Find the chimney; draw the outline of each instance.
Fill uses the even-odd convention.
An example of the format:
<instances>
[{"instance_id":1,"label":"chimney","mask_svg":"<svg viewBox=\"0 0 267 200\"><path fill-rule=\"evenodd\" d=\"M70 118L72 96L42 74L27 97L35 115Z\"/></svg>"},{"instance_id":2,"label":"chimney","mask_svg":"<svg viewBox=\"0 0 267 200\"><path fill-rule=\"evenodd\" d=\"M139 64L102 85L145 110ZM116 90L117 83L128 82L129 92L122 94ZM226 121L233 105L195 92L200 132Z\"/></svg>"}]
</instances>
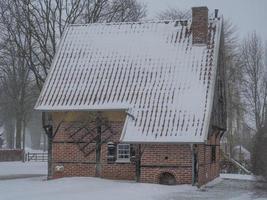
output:
<instances>
[{"instance_id":1,"label":"chimney","mask_svg":"<svg viewBox=\"0 0 267 200\"><path fill-rule=\"evenodd\" d=\"M215 9L215 18L218 18L218 14L219 10L217 9Z\"/></svg>"},{"instance_id":2,"label":"chimney","mask_svg":"<svg viewBox=\"0 0 267 200\"><path fill-rule=\"evenodd\" d=\"M199 44L199 45L208 43L207 42L208 30L208 8L206 7L193 7L192 10L192 26L191 24L192 32L192 40L193 44Z\"/></svg>"}]
</instances>

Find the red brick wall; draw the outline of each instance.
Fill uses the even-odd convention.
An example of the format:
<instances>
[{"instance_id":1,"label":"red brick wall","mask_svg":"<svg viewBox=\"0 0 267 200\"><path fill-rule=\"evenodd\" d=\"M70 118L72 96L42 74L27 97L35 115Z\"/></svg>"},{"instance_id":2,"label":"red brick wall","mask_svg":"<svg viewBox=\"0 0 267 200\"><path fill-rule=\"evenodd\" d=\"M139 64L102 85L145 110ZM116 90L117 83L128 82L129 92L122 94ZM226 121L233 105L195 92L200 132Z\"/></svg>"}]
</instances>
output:
<instances>
[{"instance_id":1,"label":"red brick wall","mask_svg":"<svg viewBox=\"0 0 267 200\"><path fill-rule=\"evenodd\" d=\"M192 184L192 152L190 144L171 144L167 145L155 144L148 145L142 146L143 150L141 161L141 182L158 183L160 175L165 172L171 173L175 177L178 184ZM52 152L53 156L53 177L56 178L67 176L95 176L96 172L95 150L89 156L85 157L78 147L69 136L69 132L64 129L70 126L70 123L63 123L54 139ZM206 144L201 144L197 145L198 159L198 184L202 185L213 179L219 175L219 139L216 134L212 134ZM105 178L116 179L135 180L135 163L107 163L107 145L106 143L101 146L101 177ZM111 137L108 142L118 143L122 130L124 122L120 120L115 121L110 121L113 130L116 134ZM216 149L216 162L212 163L211 160L211 145L218 145ZM60 172L55 171L55 166L64 166L64 170ZM90 140L90 137L85 137L83 142ZM88 146L94 147L95 143Z\"/></svg>"},{"instance_id":2,"label":"red brick wall","mask_svg":"<svg viewBox=\"0 0 267 200\"><path fill-rule=\"evenodd\" d=\"M174 175L179 184L189 183L190 184L192 180L192 161L190 145L146 145L141 161L141 181L143 182L158 183L160 174L164 172L168 172ZM64 123L60 128L53 141L53 177L56 178L67 176L95 176L95 170L96 160L95 152L92 152L89 156L85 157L78 147L69 136L73 131L70 130L66 131L65 129L70 126L72 122L68 123ZM103 144L101 150L101 177L113 179L120 179L135 180L135 167L134 163L119 163L109 164L107 161L107 144ZM122 121L110 121L113 130L116 134L109 139L110 142L118 143L124 122ZM60 172L55 170L55 166L64 166L64 170ZM86 137L83 141L89 141L91 137ZM90 144L89 147L94 147L94 144ZM82 132L78 134L84 134Z\"/></svg>"},{"instance_id":3,"label":"red brick wall","mask_svg":"<svg viewBox=\"0 0 267 200\"><path fill-rule=\"evenodd\" d=\"M193 43L194 44L202 44L207 42L208 28L208 8L206 7L193 7L192 10L192 24L191 29L192 27L192 31L193 37L192 35Z\"/></svg>"},{"instance_id":4,"label":"red brick wall","mask_svg":"<svg viewBox=\"0 0 267 200\"><path fill-rule=\"evenodd\" d=\"M147 145L144 150L141 161L141 181L144 182L154 183L158 183L160 175L165 172L171 173L175 177L178 184L190 184L192 181L192 158L191 149L190 145L181 145L175 144L177 145L171 144L173 145Z\"/></svg>"},{"instance_id":5,"label":"red brick wall","mask_svg":"<svg viewBox=\"0 0 267 200\"><path fill-rule=\"evenodd\" d=\"M53 141L52 155L53 159L53 178L58 178L68 176L95 176L96 172L96 153L94 150L89 156L85 156L83 152L78 148L77 144L73 142L73 139L69 137L75 128L66 130L73 122L66 122L61 125ZM109 164L107 161L107 145L105 142L101 147L101 177L113 179L135 180L135 165L132 163L115 163ZM115 121L111 121L110 123L115 134L111 138L110 136L109 142L118 143L122 130L124 122L119 120ZM64 170L60 172L55 170L56 166L64 166ZM93 137L89 135L90 136L85 137L81 142L85 142L90 140ZM87 148L95 149L95 144L91 143ZM75 137L79 138L79 134L83 134L85 130L78 132ZM108 130L106 133L102 135L104 138L110 134ZM79 144L83 146L83 143Z\"/></svg>"},{"instance_id":6,"label":"red brick wall","mask_svg":"<svg viewBox=\"0 0 267 200\"><path fill-rule=\"evenodd\" d=\"M24 157L24 151L20 149L1 149L0 152L0 162L5 161L22 161Z\"/></svg>"},{"instance_id":7,"label":"red brick wall","mask_svg":"<svg viewBox=\"0 0 267 200\"><path fill-rule=\"evenodd\" d=\"M200 144L197 146L198 152L198 184L201 185L205 184L219 176L219 171L220 151L220 138L217 132L213 133L215 134L210 135L206 144ZM212 163L211 154L211 149L214 144L216 147L216 161Z\"/></svg>"}]
</instances>

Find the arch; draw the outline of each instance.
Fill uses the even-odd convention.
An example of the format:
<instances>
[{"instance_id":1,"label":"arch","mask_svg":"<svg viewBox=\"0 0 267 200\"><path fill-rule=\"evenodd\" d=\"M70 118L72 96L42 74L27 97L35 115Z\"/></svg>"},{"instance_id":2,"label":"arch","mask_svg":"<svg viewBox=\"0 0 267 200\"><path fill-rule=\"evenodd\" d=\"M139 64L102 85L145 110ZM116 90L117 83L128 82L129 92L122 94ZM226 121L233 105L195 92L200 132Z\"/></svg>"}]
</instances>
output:
<instances>
[{"instance_id":1,"label":"arch","mask_svg":"<svg viewBox=\"0 0 267 200\"><path fill-rule=\"evenodd\" d=\"M176 181L175 175L169 172L163 172L159 174L158 178L158 182L159 184L168 185L176 185L177 183L177 179Z\"/></svg>"}]
</instances>

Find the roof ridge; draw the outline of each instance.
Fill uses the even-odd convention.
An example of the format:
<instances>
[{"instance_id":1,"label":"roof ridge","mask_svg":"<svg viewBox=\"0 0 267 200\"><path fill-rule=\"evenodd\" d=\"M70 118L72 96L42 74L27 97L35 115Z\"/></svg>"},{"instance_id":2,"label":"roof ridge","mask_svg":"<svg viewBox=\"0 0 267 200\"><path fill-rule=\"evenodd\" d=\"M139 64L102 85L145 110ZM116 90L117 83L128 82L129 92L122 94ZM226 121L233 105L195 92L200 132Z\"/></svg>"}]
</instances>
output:
<instances>
[{"instance_id":1,"label":"roof ridge","mask_svg":"<svg viewBox=\"0 0 267 200\"><path fill-rule=\"evenodd\" d=\"M184 21L191 22L192 20L192 18L188 19L182 19L172 20L174 19L167 20L169 19L163 20L160 19L144 20L132 22L102 22L86 23L82 24L84 23L70 24L68 25L69 27L74 26L82 26L99 25L112 25L135 24L155 23L163 23L180 22L186 22ZM209 17L209 21L218 21L221 19L219 18Z\"/></svg>"},{"instance_id":2,"label":"roof ridge","mask_svg":"<svg viewBox=\"0 0 267 200\"><path fill-rule=\"evenodd\" d=\"M70 24L67 26L80 26L97 25L113 25L130 24L136 24L153 23L164 23L177 22L192 21L191 19L185 19L169 20L158 20L154 19L156 20L145 20L133 22L103 22L87 23L84 24L80 23L74 24Z\"/></svg>"}]
</instances>

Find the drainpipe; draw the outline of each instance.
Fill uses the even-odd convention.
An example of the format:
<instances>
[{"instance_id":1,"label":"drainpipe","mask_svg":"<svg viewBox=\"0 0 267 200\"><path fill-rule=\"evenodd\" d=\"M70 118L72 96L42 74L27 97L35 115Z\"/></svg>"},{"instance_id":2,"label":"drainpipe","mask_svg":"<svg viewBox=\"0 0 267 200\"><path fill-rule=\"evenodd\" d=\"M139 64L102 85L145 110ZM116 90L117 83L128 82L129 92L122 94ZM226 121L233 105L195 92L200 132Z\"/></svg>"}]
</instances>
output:
<instances>
[{"instance_id":1,"label":"drainpipe","mask_svg":"<svg viewBox=\"0 0 267 200\"><path fill-rule=\"evenodd\" d=\"M193 168L195 168L194 163L194 155L195 157L194 152L194 148L193 144L190 144L192 159L192 185L194 185L195 179L195 174L194 173L195 169Z\"/></svg>"}]
</instances>

